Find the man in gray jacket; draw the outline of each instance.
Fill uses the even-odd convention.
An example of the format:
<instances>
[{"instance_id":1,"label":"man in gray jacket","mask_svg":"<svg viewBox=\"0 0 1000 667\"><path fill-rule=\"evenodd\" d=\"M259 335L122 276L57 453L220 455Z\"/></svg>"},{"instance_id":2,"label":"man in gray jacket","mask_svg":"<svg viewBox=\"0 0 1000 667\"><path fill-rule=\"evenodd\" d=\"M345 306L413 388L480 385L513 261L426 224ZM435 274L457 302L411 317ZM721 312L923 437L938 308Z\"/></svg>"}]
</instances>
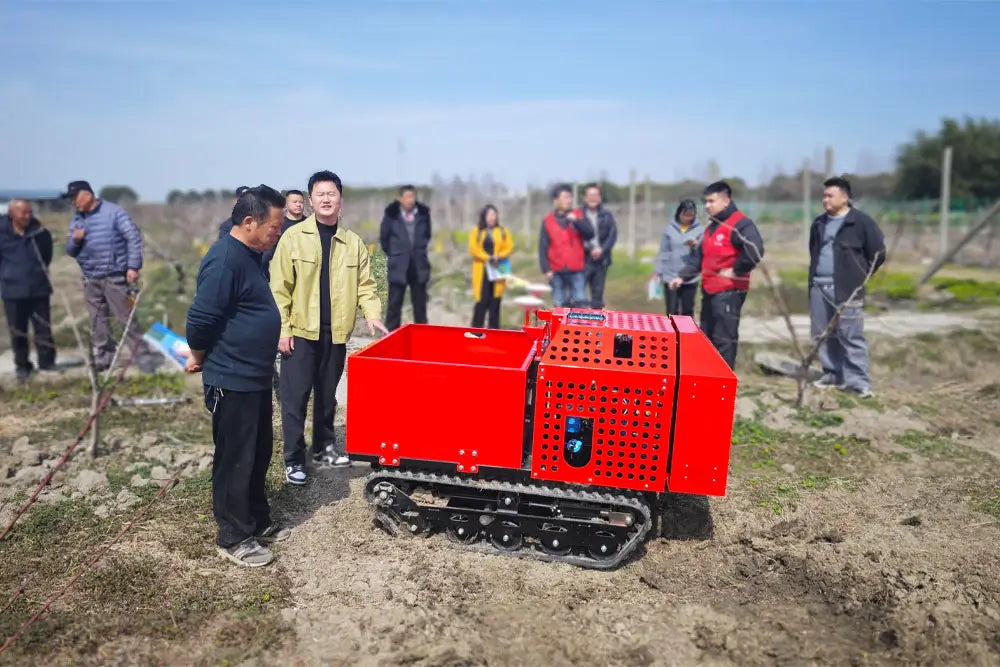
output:
<instances>
[{"instance_id":1,"label":"man in gray jacket","mask_svg":"<svg viewBox=\"0 0 1000 667\"><path fill-rule=\"evenodd\" d=\"M663 281L666 310L666 314L694 316L694 306L700 274L686 280L672 290L670 282L677 277L685 265L695 265L698 261L697 249L702 242L703 228L697 219L697 208L694 200L686 199L680 202L672 220L662 233L659 251L655 259L655 271L654 278Z\"/></svg>"},{"instance_id":2,"label":"man in gray jacket","mask_svg":"<svg viewBox=\"0 0 1000 667\"><path fill-rule=\"evenodd\" d=\"M66 249L68 254L76 259L82 271L85 295L91 321L95 367L100 372L109 368L116 349L116 344L111 331L109 317L111 311L123 325L127 322L133 306L129 285L137 283L143 262L142 236L132 219L122 208L113 203L98 199L87 181L72 181L64 197L72 201L77 211L71 220ZM161 361L160 357L149 349L143 338L139 324L133 321L126 332L125 339L142 372L153 372Z\"/></svg>"}]
</instances>

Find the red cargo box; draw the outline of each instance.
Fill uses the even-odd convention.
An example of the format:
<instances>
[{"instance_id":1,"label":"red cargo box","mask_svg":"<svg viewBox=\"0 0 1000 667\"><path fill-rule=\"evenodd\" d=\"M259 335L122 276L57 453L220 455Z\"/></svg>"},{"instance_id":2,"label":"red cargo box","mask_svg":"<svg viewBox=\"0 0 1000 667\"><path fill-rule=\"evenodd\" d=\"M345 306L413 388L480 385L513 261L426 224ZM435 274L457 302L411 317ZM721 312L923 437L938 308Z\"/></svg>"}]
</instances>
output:
<instances>
[{"instance_id":1,"label":"red cargo box","mask_svg":"<svg viewBox=\"0 0 1000 667\"><path fill-rule=\"evenodd\" d=\"M674 417L674 429L668 490L674 492L720 496L725 495L729 463L735 403L738 381L736 376L706 337L689 317L674 316L672 320L676 329L679 343L678 391Z\"/></svg>"},{"instance_id":2,"label":"red cargo box","mask_svg":"<svg viewBox=\"0 0 1000 667\"><path fill-rule=\"evenodd\" d=\"M347 447L348 454L384 456L384 465L398 465L402 458L457 464L463 472L477 473L479 466L514 468L521 467L527 375L535 350L535 336L523 332L412 324L404 326L348 358Z\"/></svg>"}]
</instances>

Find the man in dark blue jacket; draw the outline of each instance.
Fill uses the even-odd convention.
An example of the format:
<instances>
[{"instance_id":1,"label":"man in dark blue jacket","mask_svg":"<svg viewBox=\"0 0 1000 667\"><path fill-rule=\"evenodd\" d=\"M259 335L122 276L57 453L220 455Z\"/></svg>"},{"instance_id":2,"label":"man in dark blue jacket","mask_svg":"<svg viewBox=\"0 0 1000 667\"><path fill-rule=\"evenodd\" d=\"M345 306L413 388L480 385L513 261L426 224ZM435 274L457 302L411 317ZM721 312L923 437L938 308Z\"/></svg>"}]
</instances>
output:
<instances>
[{"instance_id":1,"label":"man in dark blue jacket","mask_svg":"<svg viewBox=\"0 0 1000 667\"><path fill-rule=\"evenodd\" d=\"M72 201L77 212L71 220L66 252L77 260L83 274L84 290L91 321L95 365L98 372L108 369L115 353L116 344L111 331L109 317L111 312L123 325L128 321L133 305L129 286L137 284L143 263L143 245L141 233L126 211L114 203L99 199L87 181L72 181L65 196ZM134 320L126 332L125 339L141 370L151 373L162 361L158 354L151 351L143 339L140 326Z\"/></svg>"},{"instance_id":2,"label":"man in dark blue jacket","mask_svg":"<svg viewBox=\"0 0 1000 667\"><path fill-rule=\"evenodd\" d=\"M400 327L401 315L407 285L410 289L414 323L427 323L427 286L431 270L428 251L432 233L432 227L429 207L417 201L417 194L414 185L401 186L399 199L386 207L380 228L380 245L387 259L387 276L389 285L388 302L385 325L391 331Z\"/></svg>"},{"instance_id":3,"label":"man in dark blue jacket","mask_svg":"<svg viewBox=\"0 0 1000 667\"><path fill-rule=\"evenodd\" d=\"M17 198L10 203L8 215L0 218L0 291L9 328L17 378L20 383L26 381L33 370L29 357L29 345L28 330L30 322L34 330L39 369L54 370L56 353L51 333L50 314L50 297L52 290L47 271L53 252L52 235L33 217L30 203Z\"/></svg>"},{"instance_id":4,"label":"man in dark blue jacket","mask_svg":"<svg viewBox=\"0 0 1000 667\"><path fill-rule=\"evenodd\" d=\"M589 290L591 302L590 306L594 309L603 309L605 305L603 297L607 273L612 261L612 251L617 239L617 225L613 214L603 206L602 192L598 183L588 183L584 188L584 214L595 231L595 236L587 245L585 272L585 280Z\"/></svg>"},{"instance_id":5,"label":"man in dark blue jacket","mask_svg":"<svg viewBox=\"0 0 1000 667\"><path fill-rule=\"evenodd\" d=\"M214 515L218 525L217 543L221 555L241 566L260 567L273 561L273 554L264 544L288 538L289 531L272 522L264 484L272 453L272 373L281 327L280 315L261 267L261 254L276 245L282 224L284 199L275 189L263 185L248 189L233 207L234 224L229 236L214 244L202 261L197 280L196 294L187 316L186 336L190 351L187 372L202 372L206 406L212 413L212 427L215 450L212 477Z\"/></svg>"}]
</instances>

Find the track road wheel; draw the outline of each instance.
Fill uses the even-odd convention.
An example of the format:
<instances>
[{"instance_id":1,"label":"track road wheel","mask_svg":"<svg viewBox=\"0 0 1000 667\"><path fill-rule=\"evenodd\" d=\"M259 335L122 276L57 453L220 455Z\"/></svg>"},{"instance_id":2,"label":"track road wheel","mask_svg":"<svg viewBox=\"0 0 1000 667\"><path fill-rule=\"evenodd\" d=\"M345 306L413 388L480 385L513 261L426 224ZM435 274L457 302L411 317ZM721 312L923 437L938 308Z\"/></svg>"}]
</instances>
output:
<instances>
[{"instance_id":1,"label":"track road wheel","mask_svg":"<svg viewBox=\"0 0 1000 667\"><path fill-rule=\"evenodd\" d=\"M616 556L620 548L616 538L612 533L605 531L596 531L593 536L588 551L589 555L596 560L610 560Z\"/></svg>"},{"instance_id":2,"label":"track road wheel","mask_svg":"<svg viewBox=\"0 0 1000 667\"><path fill-rule=\"evenodd\" d=\"M402 535L415 536L421 534L426 529L426 523L419 513L415 512L404 512L402 515L402 521L399 530Z\"/></svg>"},{"instance_id":3,"label":"track road wheel","mask_svg":"<svg viewBox=\"0 0 1000 667\"><path fill-rule=\"evenodd\" d=\"M501 520L493 523L489 537L491 544L500 551L514 551L519 550L523 542L523 536L519 525L515 522L507 520Z\"/></svg>"},{"instance_id":4,"label":"track road wheel","mask_svg":"<svg viewBox=\"0 0 1000 667\"><path fill-rule=\"evenodd\" d=\"M568 555L571 551L571 546L566 539L567 529L561 526L553 524L545 524L542 528L543 534L540 538L541 548L544 553L554 556L563 556Z\"/></svg>"},{"instance_id":5,"label":"track road wheel","mask_svg":"<svg viewBox=\"0 0 1000 667\"><path fill-rule=\"evenodd\" d=\"M474 523L469 515L463 514L455 514L451 516L451 521L446 529L446 533L449 539L456 543L466 545L474 543L479 538L479 527Z\"/></svg>"}]
</instances>

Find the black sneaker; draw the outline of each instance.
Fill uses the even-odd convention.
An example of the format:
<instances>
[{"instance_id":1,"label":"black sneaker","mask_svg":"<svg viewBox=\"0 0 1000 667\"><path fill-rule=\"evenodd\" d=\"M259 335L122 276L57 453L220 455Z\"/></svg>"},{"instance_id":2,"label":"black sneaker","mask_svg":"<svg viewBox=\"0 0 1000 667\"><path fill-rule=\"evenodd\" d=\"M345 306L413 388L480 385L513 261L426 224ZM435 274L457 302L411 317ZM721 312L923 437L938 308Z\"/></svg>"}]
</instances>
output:
<instances>
[{"instance_id":1,"label":"black sneaker","mask_svg":"<svg viewBox=\"0 0 1000 667\"><path fill-rule=\"evenodd\" d=\"M31 367L27 368L17 369L15 375L17 382L22 384L27 382L32 374L33 370Z\"/></svg>"}]
</instances>

